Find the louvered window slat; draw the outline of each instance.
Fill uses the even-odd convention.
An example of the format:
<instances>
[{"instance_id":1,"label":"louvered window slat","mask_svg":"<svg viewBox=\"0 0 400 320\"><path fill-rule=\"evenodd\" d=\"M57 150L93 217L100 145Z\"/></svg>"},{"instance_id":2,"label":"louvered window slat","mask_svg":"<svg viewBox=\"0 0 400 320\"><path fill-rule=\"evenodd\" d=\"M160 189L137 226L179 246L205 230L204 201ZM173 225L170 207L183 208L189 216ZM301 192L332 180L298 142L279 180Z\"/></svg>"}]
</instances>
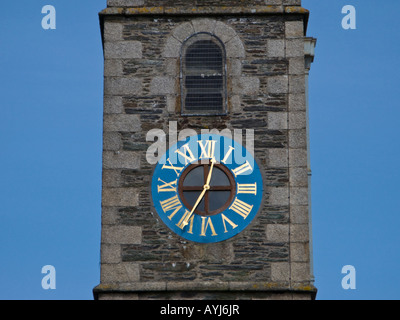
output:
<instances>
[{"instance_id":1,"label":"louvered window slat","mask_svg":"<svg viewBox=\"0 0 400 320\"><path fill-rule=\"evenodd\" d=\"M182 60L182 80L181 78L183 114L192 115L200 114L209 115L224 114L226 111L226 77L225 72L226 68L225 61L225 51L222 44L216 37L206 34L197 34L184 44Z\"/></svg>"}]
</instances>

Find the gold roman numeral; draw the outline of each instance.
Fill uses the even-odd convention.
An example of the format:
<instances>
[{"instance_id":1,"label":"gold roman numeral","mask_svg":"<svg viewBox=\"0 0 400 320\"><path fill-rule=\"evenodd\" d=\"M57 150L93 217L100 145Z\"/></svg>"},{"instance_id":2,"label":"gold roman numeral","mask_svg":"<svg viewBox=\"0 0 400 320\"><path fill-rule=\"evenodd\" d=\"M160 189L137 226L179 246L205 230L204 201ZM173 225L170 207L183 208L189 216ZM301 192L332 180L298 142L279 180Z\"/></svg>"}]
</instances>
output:
<instances>
[{"instance_id":1,"label":"gold roman numeral","mask_svg":"<svg viewBox=\"0 0 400 320\"><path fill-rule=\"evenodd\" d=\"M192 162L196 160L191 150L190 149L188 144L186 144L181 147L184 149L184 152L183 152L179 150L174 151L183 157L184 157L185 161L185 165Z\"/></svg>"},{"instance_id":2,"label":"gold roman numeral","mask_svg":"<svg viewBox=\"0 0 400 320\"><path fill-rule=\"evenodd\" d=\"M229 146L229 150L228 151L225 155L223 160L221 162L225 164L226 164L226 162L230 156L232 152L235 148L231 146Z\"/></svg>"},{"instance_id":3,"label":"gold roman numeral","mask_svg":"<svg viewBox=\"0 0 400 320\"><path fill-rule=\"evenodd\" d=\"M168 157L167 162L169 162L170 166L168 166L165 164L163 165L162 170L166 169L173 170L174 170L178 177L180 173L184 168L185 167L175 167L171 162L169 158Z\"/></svg>"},{"instance_id":4,"label":"gold roman numeral","mask_svg":"<svg viewBox=\"0 0 400 320\"><path fill-rule=\"evenodd\" d=\"M196 142L198 142L201 149L201 152L200 159L205 158L214 158L215 149L215 145L217 141L213 140L207 140L204 145L202 140L198 141Z\"/></svg>"},{"instance_id":5,"label":"gold roman numeral","mask_svg":"<svg viewBox=\"0 0 400 320\"><path fill-rule=\"evenodd\" d=\"M249 162L246 159L246 163L241 166L240 166L233 170L231 171L234 173L235 177L244 173L248 171L252 171L253 170Z\"/></svg>"},{"instance_id":6,"label":"gold roman numeral","mask_svg":"<svg viewBox=\"0 0 400 320\"><path fill-rule=\"evenodd\" d=\"M245 219L247 218L247 217L250 213L253 207L253 205L250 205L236 198L235 200L229 209L232 210L237 213Z\"/></svg>"},{"instance_id":7,"label":"gold roman numeral","mask_svg":"<svg viewBox=\"0 0 400 320\"><path fill-rule=\"evenodd\" d=\"M224 227L224 233L227 233L228 232L226 226L226 222L228 222L234 230L237 226L238 226L229 219L223 214L221 214L222 219Z\"/></svg>"},{"instance_id":8,"label":"gold roman numeral","mask_svg":"<svg viewBox=\"0 0 400 320\"><path fill-rule=\"evenodd\" d=\"M163 201L160 201L160 204L164 213L167 213L167 211L174 211L167 217L171 220L174 216L182 207L182 205L178 197L178 195L175 195L174 197L167 199Z\"/></svg>"},{"instance_id":9,"label":"gold roman numeral","mask_svg":"<svg viewBox=\"0 0 400 320\"><path fill-rule=\"evenodd\" d=\"M217 236L217 234L213 225L212 221L210 217L201 217L202 219L201 233L200 236L206 236L206 233L209 226L211 231L212 236Z\"/></svg>"},{"instance_id":10,"label":"gold roman numeral","mask_svg":"<svg viewBox=\"0 0 400 320\"><path fill-rule=\"evenodd\" d=\"M240 194L252 194L256 195L257 193L257 183L251 184L239 184L238 182L237 187L237 193Z\"/></svg>"},{"instance_id":11,"label":"gold roman numeral","mask_svg":"<svg viewBox=\"0 0 400 320\"><path fill-rule=\"evenodd\" d=\"M177 180L173 181L168 183L159 178L158 177L158 181L164 183L163 185L158 185L157 187L158 189L158 193L163 192L176 192L176 190Z\"/></svg>"}]
</instances>

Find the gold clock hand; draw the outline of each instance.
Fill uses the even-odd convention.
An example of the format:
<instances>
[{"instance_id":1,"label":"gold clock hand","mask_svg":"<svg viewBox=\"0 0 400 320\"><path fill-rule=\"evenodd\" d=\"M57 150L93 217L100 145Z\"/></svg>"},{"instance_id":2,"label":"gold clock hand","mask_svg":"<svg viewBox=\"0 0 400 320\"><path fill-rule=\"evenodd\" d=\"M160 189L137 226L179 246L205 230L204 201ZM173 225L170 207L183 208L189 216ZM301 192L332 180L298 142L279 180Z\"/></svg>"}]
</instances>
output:
<instances>
[{"instance_id":1,"label":"gold clock hand","mask_svg":"<svg viewBox=\"0 0 400 320\"><path fill-rule=\"evenodd\" d=\"M184 227L187 225L190 218L196 209L199 203L200 203L206 192L210 187L208 185L204 185L206 186L203 186L203 190L199 197L198 198L191 211L189 214L182 223Z\"/></svg>"},{"instance_id":2,"label":"gold clock hand","mask_svg":"<svg viewBox=\"0 0 400 320\"><path fill-rule=\"evenodd\" d=\"M206 185L210 186L209 185L211 180L213 169L215 162L216 162L214 158L212 159L211 160L211 167L207 178Z\"/></svg>"},{"instance_id":3,"label":"gold clock hand","mask_svg":"<svg viewBox=\"0 0 400 320\"><path fill-rule=\"evenodd\" d=\"M210 185L209 184L211 180L213 168L215 163L216 162L214 158L212 159L211 160L211 167L207 178L206 183L203 187L203 190L192 209L188 216L187 216L183 222L183 226L185 227L187 225L190 218L192 216L198 205L201 201L208 189L209 190L210 189Z\"/></svg>"}]
</instances>

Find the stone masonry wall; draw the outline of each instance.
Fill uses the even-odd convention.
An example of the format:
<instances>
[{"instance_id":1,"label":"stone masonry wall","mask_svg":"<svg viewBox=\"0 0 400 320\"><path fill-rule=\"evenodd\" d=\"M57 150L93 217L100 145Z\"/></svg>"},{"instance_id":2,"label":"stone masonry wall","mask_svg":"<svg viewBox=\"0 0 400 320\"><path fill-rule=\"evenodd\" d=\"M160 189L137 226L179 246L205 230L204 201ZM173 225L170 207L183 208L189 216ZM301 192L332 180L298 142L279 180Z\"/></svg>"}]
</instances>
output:
<instances>
[{"instance_id":1,"label":"stone masonry wall","mask_svg":"<svg viewBox=\"0 0 400 320\"><path fill-rule=\"evenodd\" d=\"M245 0L247 1L239 0L217 0L219 1L211 0L107 0L108 7L141 7L143 6L148 7L155 6L153 7L166 6L176 7L181 6L242 6L257 5L261 6L266 5L283 5L288 6L301 5L301 0Z\"/></svg>"},{"instance_id":2,"label":"stone masonry wall","mask_svg":"<svg viewBox=\"0 0 400 320\"><path fill-rule=\"evenodd\" d=\"M251 290L291 289L310 290L310 268L308 218L307 152L304 59L304 32L303 15L288 15L213 17L153 17L105 16L104 21L104 128L101 273L101 284L117 288L153 291L192 288L206 284L217 289L217 283L225 283L227 290L240 290L251 284ZM190 128L199 132L203 129L255 129L255 155L264 174L265 201L262 209L248 228L239 235L221 243L202 245L185 241L174 234L158 219L151 202L150 187L153 166L147 163L145 153L151 142L146 142L146 133L151 129L162 129L168 133L168 121L177 121L179 130ZM222 38L227 51L228 79L228 115L221 117L180 117L179 50L182 41L192 33L208 31ZM109 5L144 3L151 6L154 1L108 0ZM254 1L271 3L300 4L298 0Z\"/></svg>"}]
</instances>

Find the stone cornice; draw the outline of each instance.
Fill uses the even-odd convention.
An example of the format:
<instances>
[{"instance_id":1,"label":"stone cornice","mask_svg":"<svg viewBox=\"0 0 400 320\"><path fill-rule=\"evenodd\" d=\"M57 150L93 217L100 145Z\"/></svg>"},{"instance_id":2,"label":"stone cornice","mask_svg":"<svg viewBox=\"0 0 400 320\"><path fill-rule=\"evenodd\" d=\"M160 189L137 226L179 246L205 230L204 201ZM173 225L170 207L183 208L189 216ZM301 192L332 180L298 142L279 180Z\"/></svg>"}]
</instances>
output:
<instances>
[{"instance_id":1,"label":"stone cornice","mask_svg":"<svg viewBox=\"0 0 400 320\"><path fill-rule=\"evenodd\" d=\"M304 294L308 295L314 300L318 290L311 284L303 284L291 285L288 283L279 283L269 282L265 283L261 282L254 283L250 282L212 282L208 281L198 282L177 282L141 282L123 283L103 284L96 286L93 290L94 297L97 301L99 294L122 293L122 294L156 292L178 292L182 291L201 292L229 292L233 293L248 292L279 293Z\"/></svg>"},{"instance_id":2,"label":"stone cornice","mask_svg":"<svg viewBox=\"0 0 400 320\"><path fill-rule=\"evenodd\" d=\"M224 16L230 15L231 16L256 15L281 15L285 14L304 15L304 29L307 30L309 11L301 6L296 6L270 5L268 6L234 6L230 7L218 6L190 7L168 7L164 6L154 7L109 7L103 10L99 14L101 31L103 35L103 25L105 17L117 17L124 16L128 17L151 16L191 16L195 17Z\"/></svg>"},{"instance_id":3,"label":"stone cornice","mask_svg":"<svg viewBox=\"0 0 400 320\"><path fill-rule=\"evenodd\" d=\"M129 16L136 15L197 15L238 15L249 14L254 15L277 14L295 14L308 15L309 11L299 6L285 6L280 5L276 6L236 6L231 7L217 6L191 7L136 7L132 8L118 7L109 7L100 12L100 15L124 15Z\"/></svg>"}]
</instances>

